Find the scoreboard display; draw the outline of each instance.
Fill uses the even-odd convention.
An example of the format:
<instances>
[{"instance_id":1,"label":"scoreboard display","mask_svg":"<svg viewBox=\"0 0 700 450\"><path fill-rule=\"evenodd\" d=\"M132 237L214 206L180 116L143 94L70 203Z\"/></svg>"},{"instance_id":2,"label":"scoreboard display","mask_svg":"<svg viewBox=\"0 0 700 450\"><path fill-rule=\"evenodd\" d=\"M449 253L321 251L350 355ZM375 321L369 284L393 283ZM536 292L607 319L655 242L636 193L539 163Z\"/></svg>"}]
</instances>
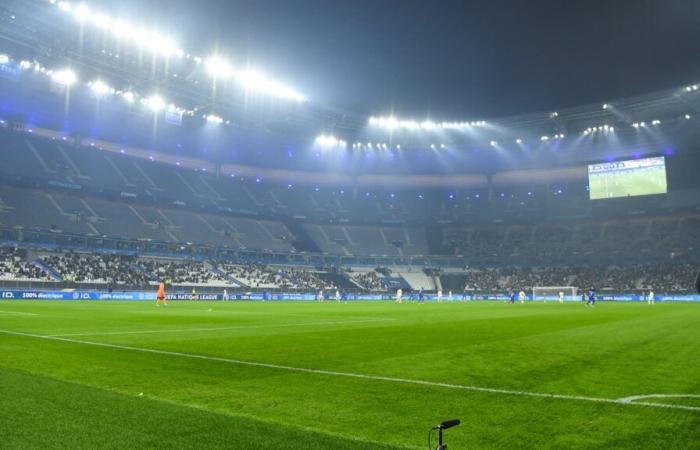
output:
<instances>
[{"instance_id":1,"label":"scoreboard display","mask_svg":"<svg viewBox=\"0 0 700 450\"><path fill-rule=\"evenodd\" d=\"M665 157L655 157L650 158L593 164L588 166L589 192L591 200L622 197L662 194L667 193L667 183Z\"/></svg>"}]
</instances>

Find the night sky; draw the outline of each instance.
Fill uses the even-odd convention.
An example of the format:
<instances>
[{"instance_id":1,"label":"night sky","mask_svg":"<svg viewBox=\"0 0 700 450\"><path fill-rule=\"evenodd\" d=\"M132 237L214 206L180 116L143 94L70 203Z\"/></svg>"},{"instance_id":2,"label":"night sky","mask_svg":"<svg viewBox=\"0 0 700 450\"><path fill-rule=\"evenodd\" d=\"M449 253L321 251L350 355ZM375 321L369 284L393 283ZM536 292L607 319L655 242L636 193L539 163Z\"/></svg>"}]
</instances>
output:
<instances>
[{"instance_id":1,"label":"night sky","mask_svg":"<svg viewBox=\"0 0 700 450\"><path fill-rule=\"evenodd\" d=\"M107 12L133 19L150 18L161 28L168 28L184 48L205 56L218 48L239 66L249 62L298 89L313 101L365 115L395 112L397 116L454 120L465 120L541 111L618 98L678 86L700 79L700 1L685 0L628 1L518 0L441 1L387 0L249 0L155 0L95 1Z\"/></svg>"}]
</instances>

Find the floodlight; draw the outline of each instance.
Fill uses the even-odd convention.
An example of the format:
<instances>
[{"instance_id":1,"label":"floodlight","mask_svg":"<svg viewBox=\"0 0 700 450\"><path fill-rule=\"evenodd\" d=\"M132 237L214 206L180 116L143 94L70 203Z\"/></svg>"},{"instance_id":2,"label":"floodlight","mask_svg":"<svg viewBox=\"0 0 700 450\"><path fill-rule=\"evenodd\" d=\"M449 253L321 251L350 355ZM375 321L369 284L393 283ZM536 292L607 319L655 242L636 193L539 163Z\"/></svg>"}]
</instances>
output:
<instances>
[{"instance_id":1,"label":"floodlight","mask_svg":"<svg viewBox=\"0 0 700 450\"><path fill-rule=\"evenodd\" d=\"M103 14L93 14L92 16L92 20L95 26L105 29L111 29L113 24L113 21L107 16Z\"/></svg>"},{"instance_id":2,"label":"floodlight","mask_svg":"<svg viewBox=\"0 0 700 450\"><path fill-rule=\"evenodd\" d=\"M216 115L211 114L206 116L206 121L210 123L213 123L220 124L224 122L224 120L220 117Z\"/></svg>"},{"instance_id":3,"label":"floodlight","mask_svg":"<svg viewBox=\"0 0 700 450\"><path fill-rule=\"evenodd\" d=\"M305 97L291 88L274 81L259 73L251 70L247 70L236 73L236 77L240 84L247 90L256 91L270 95L287 99L298 101L305 101Z\"/></svg>"},{"instance_id":4,"label":"floodlight","mask_svg":"<svg viewBox=\"0 0 700 450\"><path fill-rule=\"evenodd\" d=\"M51 76L53 81L66 86L70 86L77 81L77 76L72 70L68 69L64 69L53 73Z\"/></svg>"},{"instance_id":5,"label":"floodlight","mask_svg":"<svg viewBox=\"0 0 700 450\"><path fill-rule=\"evenodd\" d=\"M106 93L110 92L110 87L106 84L103 82L99 80L96 81L90 84L90 86L92 90L95 94L102 95L106 94Z\"/></svg>"},{"instance_id":6,"label":"floodlight","mask_svg":"<svg viewBox=\"0 0 700 450\"><path fill-rule=\"evenodd\" d=\"M162 97L157 95L153 95L143 101L146 106L155 112L162 110L166 106L165 102Z\"/></svg>"},{"instance_id":7,"label":"floodlight","mask_svg":"<svg viewBox=\"0 0 700 450\"><path fill-rule=\"evenodd\" d=\"M336 138L334 136L324 135L320 135L315 139L316 144L325 147L331 147L339 145L342 145L340 141Z\"/></svg>"},{"instance_id":8,"label":"floodlight","mask_svg":"<svg viewBox=\"0 0 700 450\"><path fill-rule=\"evenodd\" d=\"M0 54L0 64L6 64L8 63L10 59L8 55L4 54Z\"/></svg>"},{"instance_id":9,"label":"floodlight","mask_svg":"<svg viewBox=\"0 0 700 450\"><path fill-rule=\"evenodd\" d=\"M133 103L135 99L135 96L133 92L128 91L122 93L122 97L129 103Z\"/></svg>"},{"instance_id":10,"label":"floodlight","mask_svg":"<svg viewBox=\"0 0 700 450\"><path fill-rule=\"evenodd\" d=\"M73 14L74 18L80 22L85 22L91 15L91 13L89 9L85 4L82 4L73 10Z\"/></svg>"},{"instance_id":11,"label":"floodlight","mask_svg":"<svg viewBox=\"0 0 700 450\"><path fill-rule=\"evenodd\" d=\"M691 115L689 114L685 114L684 118L689 120L691 117Z\"/></svg>"},{"instance_id":12,"label":"floodlight","mask_svg":"<svg viewBox=\"0 0 700 450\"><path fill-rule=\"evenodd\" d=\"M522 144L522 139L518 138L516 140L517 145L518 144Z\"/></svg>"},{"instance_id":13,"label":"floodlight","mask_svg":"<svg viewBox=\"0 0 700 450\"><path fill-rule=\"evenodd\" d=\"M215 78L223 77L227 77L232 76L233 70L229 63L220 57L218 56L211 56L206 62L207 70L211 76Z\"/></svg>"},{"instance_id":14,"label":"floodlight","mask_svg":"<svg viewBox=\"0 0 700 450\"><path fill-rule=\"evenodd\" d=\"M171 38L153 33L146 33L145 46L155 53L160 53L167 56L174 54L180 55L184 53Z\"/></svg>"},{"instance_id":15,"label":"floodlight","mask_svg":"<svg viewBox=\"0 0 700 450\"><path fill-rule=\"evenodd\" d=\"M498 144L495 140L491 140L493 141L490 141L490 144L492 147L496 147Z\"/></svg>"}]
</instances>

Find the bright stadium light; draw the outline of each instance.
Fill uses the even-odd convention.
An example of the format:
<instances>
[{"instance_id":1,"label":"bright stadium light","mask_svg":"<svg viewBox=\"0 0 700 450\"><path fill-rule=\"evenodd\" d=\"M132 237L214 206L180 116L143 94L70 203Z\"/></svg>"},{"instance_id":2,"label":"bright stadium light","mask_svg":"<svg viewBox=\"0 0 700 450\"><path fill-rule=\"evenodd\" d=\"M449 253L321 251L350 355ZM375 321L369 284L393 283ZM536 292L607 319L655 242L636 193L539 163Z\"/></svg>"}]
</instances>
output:
<instances>
[{"instance_id":1,"label":"bright stadium light","mask_svg":"<svg viewBox=\"0 0 700 450\"><path fill-rule=\"evenodd\" d=\"M210 114L205 117L206 121L210 123L221 124L224 122L224 119L216 115Z\"/></svg>"},{"instance_id":2,"label":"bright stadium light","mask_svg":"<svg viewBox=\"0 0 700 450\"><path fill-rule=\"evenodd\" d=\"M133 103L135 99L135 96L133 92L127 91L121 94L124 99L129 103Z\"/></svg>"},{"instance_id":3,"label":"bright stadium light","mask_svg":"<svg viewBox=\"0 0 700 450\"><path fill-rule=\"evenodd\" d=\"M184 55L184 51L180 49L174 40L166 36L163 36L155 33L144 31L143 30L137 33L139 43L150 50L154 53L158 53L167 56L175 55L180 56Z\"/></svg>"},{"instance_id":4,"label":"bright stadium light","mask_svg":"<svg viewBox=\"0 0 700 450\"><path fill-rule=\"evenodd\" d=\"M291 88L268 78L262 74L251 70L246 70L235 74L237 80L246 90L255 91L278 97L297 101L301 102L306 100L305 97Z\"/></svg>"},{"instance_id":5,"label":"bright stadium light","mask_svg":"<svg viewBox=\"0 0 700 450\"><path fill-rule=\"evenodd\" d=\"M9 56L5 54L0 54L0 64L7 64L10 60Z\"/></svg>"},{"instance_id":6,"label":"bright stadium light","mask_svg":"<svg viewBox=\"0 0 700 450\"><path fill-rule=\"evenodd\" d=\"M496 147L498 145L497 141L493 140L491 142L490 140L490 144L492 147Z\"/></svg>"},{"instance_id":7,"label":"bright stadium light","mask_svg":"<svg viewBox=\"0 0 700 450\"><path fill-rule=\"evenodd\" d=\"M407 121L401 121L400 124L401 127L406 129L413 130L420 128L420 124L415 121L409 120Z\"/></svg>"},{"instance_id":8,"label":"bright stadium light","mask_svg":"<svg viewBox=\"0 0 700 450\"><path fill-rule=\"evenodd\" d=\"M421 128L427 130L432 130L436 128L437 126L438 125L429 120L428 120L421 122L420 125Z\"/></svg>"},{"instance_id":9,"label":"bright stadium light","mask_svg":"<svg viewBox=\"0 0 700 450\"><path fill-rule=\"evenodd\" d=\"M67 86L71 85L77 81L77 75L71 69L65 69L52 73L51 77L54 82Z\"/></svg>"},{"instance_id":10,"label":"bright stadium light","mask_svg":"<svg viewBox=\"0 0 700 450\"><path fill-rule=\"evenodd\" d=\"M516 141L517 144L522 144L522 142L523 142L521 138L517 138Z\"/></svg>"},{"instance_id":11,"label":"bright stadium light","mask_svg":"<svg viewBox=\"0 0 700 450\"><path fill-rule=\"evenodd\" d=\"M111 89L107 84L99 80L90 83L90 86L92 90L95 94L102 95L109 93Z\"/></svg>"},{"instance_id":12,"label":"bright stadium light","mask_svg":"<svg viewBox=\"0 0 700 450\"><path fill-rule=\"evenodd\" d=\"M90 18L91 14L91 13L89 9L85 4L82 4L73 10L73 14L74 18L80 22L84 22L86 21Z\"/></svg>"},{"instance_id":13,"label":"bright stadium light","mask_svg":"<svg viewBox=\"0 0 700 450\"><path fill-rule=\"evenodd\" d=\"M344 140L341 140L331 135L320 135L316 137L315 142L316 145L326 148L339 147L345 148L347 144Z\"/></svg>"},{"instance_id":14,"label":"bright stadium light","mask_svg":"<svg viewBox=\"0 0 700 450\"><path fill-rule=\"evenodd\" d=\"M144 105L153 111L157 112L163 109L167 105L161 96L156 95L155 95L143 100Z\"/></svg>"},{"instance_id":15,"label":"bright stadium light","mask_svg":"<svg viewBox=\"0 0 700 450\"><path fill-rule=\"evenodd\" d=\"M213 56L207 59L205 64L208 72L213 78L228 77L233 74L233 69L230 64L219 56Z\"/></svg>"}]
</instances>

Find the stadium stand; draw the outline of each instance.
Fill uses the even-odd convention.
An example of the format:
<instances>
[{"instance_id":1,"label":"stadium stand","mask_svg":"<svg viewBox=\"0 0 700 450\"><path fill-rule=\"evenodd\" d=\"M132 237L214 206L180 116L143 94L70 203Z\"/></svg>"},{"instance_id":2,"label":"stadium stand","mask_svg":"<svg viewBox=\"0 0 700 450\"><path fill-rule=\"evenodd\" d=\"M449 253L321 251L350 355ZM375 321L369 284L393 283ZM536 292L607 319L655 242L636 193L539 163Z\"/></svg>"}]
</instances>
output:
<instances>
[{"instance_id":1,"label":"stadium stand","mask_svg":"<svg viewBox=\"0 0 700 450\"><path fill-rule=\"evenodd\" d=\"M16 248L0 248L0 280L21 281L51 281L51 277L39 267L25 260L27 253Z\"/></svg>"},{"instance_id":2,"label":"stadium stand","mask_svg":"<svg viewBox=\"0 0 700 450\"><path fill-rule=\"evenodd\" d=\"M253 289L360 290L377 292L391 289L382 275L368 267L393 266L393 277L415 290L464 292L492 292L551 285L593 286L610 291L661 290L684 293L694 262L700 255L700 220L693 188L670 193L662 208L656 203L630 201L630 207L592 210L582 185L571 185L564 195L551 195L551 188L538 185L502 188L489 194L481 189L426 192L428 203L412 189L391 193L298 187L225 177L25 133L0 129L0 144L7 156L0 170L0 235L8 242L24 242L59 250L69 244L86 253L49 254L39 259L66 281L136 286L148 285L166 276L179 285L248 287ZM51 277L24 256L5 254L4 279L50 282ZM437 257L444 258L446 271L438 277L421 270ZM141 252L143 256L90 255L101 250ZM184 251L209 263L182 260ZM151 258L156 255L177 259L167 262ZM640 215L638 208L650 209Z\"/></svg>"}]
</instances>

